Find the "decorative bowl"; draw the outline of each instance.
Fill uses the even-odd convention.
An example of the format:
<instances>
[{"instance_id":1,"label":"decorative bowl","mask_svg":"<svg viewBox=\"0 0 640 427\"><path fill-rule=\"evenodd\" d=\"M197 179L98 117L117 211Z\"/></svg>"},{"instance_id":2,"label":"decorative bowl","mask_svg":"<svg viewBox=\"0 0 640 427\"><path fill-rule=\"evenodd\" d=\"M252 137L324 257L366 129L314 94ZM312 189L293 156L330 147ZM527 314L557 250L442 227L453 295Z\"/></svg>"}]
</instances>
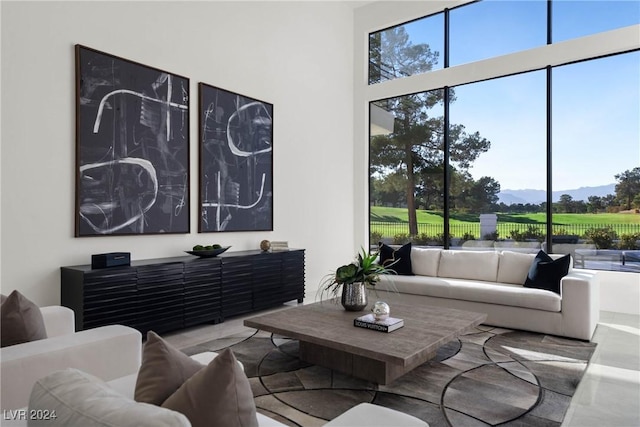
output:
<instances>
[{"instance_id":1,"label":"decorative bowl","mask_svg":"<svg viewBox=\"0 0 640 427\"><path fill-rule=\"evenodd\" d=\"M209 250L185 251L186 253L203 258L207 258L214 257L224 252L230 248L232 246L227 246L229 247L224 247L216 249Z\"/></svg>"}]
</instances>

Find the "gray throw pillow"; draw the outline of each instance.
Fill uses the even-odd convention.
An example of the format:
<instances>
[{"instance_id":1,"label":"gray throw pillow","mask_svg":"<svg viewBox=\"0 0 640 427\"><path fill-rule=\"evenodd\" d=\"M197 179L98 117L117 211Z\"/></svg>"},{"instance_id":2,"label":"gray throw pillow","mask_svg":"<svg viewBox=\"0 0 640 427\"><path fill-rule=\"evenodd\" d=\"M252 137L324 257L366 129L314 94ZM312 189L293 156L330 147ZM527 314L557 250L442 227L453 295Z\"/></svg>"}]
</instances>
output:
<instances>
[{"instance_id":1,"label":"gray throw pillow","mask_svg":"<svg viewBox=\"0 0 640 427\"><path fill-rule=\"evenodd\" d=\"M47 338L46 330L42 314L38 306L15 289L0 305L0 339L2 347L43 339Z\"/></svg>"},{"instance_id":2,"label":"gray throw pillow","mask_svg":"<svg viewBox=\"0 0 640 427\"><path fill-rule=\"evenodd\" d=\"M142 352L142 362L138 374L135 388L134 399L139 402L154 404L159 406L187 380L205 366L186 355L165 341L153 331L149 331Z\"/></svg>"},{"instance_id":3,"label":"gray throw pillow","mask_svg":"<svg viewBox=\"0 0 640 427\"><path fill-rule=\"evenodd\" d=\"M231 350L227 348L211 361L206 367L195 374L189 379L172 395L161 406L185 414L193 427L258 427L255 403L251 387L247 377Z\"/></svg>"}]
</instances>

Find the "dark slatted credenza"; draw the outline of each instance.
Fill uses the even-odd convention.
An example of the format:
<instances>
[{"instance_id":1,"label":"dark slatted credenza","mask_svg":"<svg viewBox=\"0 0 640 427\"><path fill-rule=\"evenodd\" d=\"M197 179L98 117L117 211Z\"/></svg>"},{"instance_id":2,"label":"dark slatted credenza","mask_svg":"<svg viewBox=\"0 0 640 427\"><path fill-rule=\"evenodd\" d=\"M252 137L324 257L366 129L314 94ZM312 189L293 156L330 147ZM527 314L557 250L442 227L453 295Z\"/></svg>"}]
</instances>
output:
<instances>
[{"instance_id":1,"label":"dark slatted credenza","mask_svg":"<svg viewBox=\"0 0 640 427\"><path fill-rule=\"evenodd\" d=\"M226 252L213 258L181 257L134 261L128 266L93 269L88 265L61 267L61 304L74 310L77 331L111 324L121 324L133 327L145 334L150 330L160 333L206 323L219 323L230 317L276 306L292 300L303 301L305 289L305 251L300 248L276 252L248 251Z\"/></svg>"}]
</instances>

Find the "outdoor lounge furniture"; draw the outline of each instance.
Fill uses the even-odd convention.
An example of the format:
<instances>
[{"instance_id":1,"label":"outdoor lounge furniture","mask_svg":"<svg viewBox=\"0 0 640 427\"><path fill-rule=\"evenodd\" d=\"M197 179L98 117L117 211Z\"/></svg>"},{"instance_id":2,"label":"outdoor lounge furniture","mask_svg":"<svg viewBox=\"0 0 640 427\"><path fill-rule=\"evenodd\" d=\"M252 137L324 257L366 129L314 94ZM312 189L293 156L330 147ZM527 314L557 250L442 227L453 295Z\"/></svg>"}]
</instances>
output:
<instances>
[{"instance_id":1,"label":"outdoor lounge furniture","mask_svg":"<svg viewBox=\"0 0 640 427\"><path fill-rule=\"evenodd\" d=\"M626 250L621 253L621 261L622 265L625 265L627 261L628 262L640 262L640 250Z\"/></svg>"}]
</instances>

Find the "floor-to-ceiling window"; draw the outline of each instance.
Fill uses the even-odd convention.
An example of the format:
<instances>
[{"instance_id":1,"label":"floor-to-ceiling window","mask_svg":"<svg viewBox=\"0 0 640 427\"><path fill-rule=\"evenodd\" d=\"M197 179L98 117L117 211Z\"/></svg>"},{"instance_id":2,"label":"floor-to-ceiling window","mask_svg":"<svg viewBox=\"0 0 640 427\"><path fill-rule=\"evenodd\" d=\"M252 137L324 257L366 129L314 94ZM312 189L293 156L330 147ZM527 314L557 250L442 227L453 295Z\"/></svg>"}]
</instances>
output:
<instances>
[{"instance_id":1,"label":"floor-to-ceiling window","mask_svg":"<svg viewBox=\"0 0 640 427\"><path fill-rule=\"evenodd\" d=\"M554 43L564 41L583 36L591 35L627 26L639 24L640 6L636 0L552 0L551 5L551 27L552 39Z\"/></svg>"},{"instance_id":2,"label":"floor-to-ceiling window","mask_svg":"<svg viewBox=\"0 0 640 427\"><path fill-rule=\"evenodd\" d=\"M406 77L443 68L444 64L443 58L444 36L444 14L440 13L370 34L369 39L369 84L374 84L398 78Z\"/></svg>"},{"instance_id":3,"label":"floor-to-ceiling window","mask_svg":"<svg viewBox=\"0 0 640 427\"><path fill-rule=\"evenodd\" d=\"M482 1L453 9L449 12L449 65L454 66L508 54L544 45L547 39L546 24L546 3L542 1Z\"/></svg>"},{"instance_id":4,"label":"floor-to-ceiling window","mask_svg":"<svg viewBox=\"0 0 640 427\"><path fill-rule=\"evenodd\" d=\"M544 208L546 175L546 74L544 69L455 87L456 100L450 104L450 128L454 131L458 125L474 130L482 136L457 147L450 145L451 159L451 183L449 197L451 246L463 246L486 245L475 240L490 241L505 247L536 248L545 240L547 216ZM512 189L530 189L541 188L537 198L526 200L509 194ZM481 229L483 224L495 221L495 225L488 232Z\"/></svg>"},{"instance_id":5,"label":"floor-to-ceiling window","mask_svg":"<svg viewBox=\"0 0 640 427\"><path fill-rule=\"evenodd\" d=\"M444 133L444 90L434 90L373 102L370 108L378 108L391 114L393 121L393 132L372 135L370 145L370 198L371 214L370 231L372 243L377 243L384 237L398 244L410 241L423 245L444 245L444 239Z\"/></svg>"},{"instance_id":6,"label":"floor-to-ceiling window","mask_svg":"<svg viewBox=\"0 0 640 427\"><path fill-rule=\"evenodd\" d=\"M640 120L640 51L585 61L553 68L551 77L553 90L552 137L553 222L554 234L574 236L575 242L554 242L554 252L571 251L577 265L606 270L613 269L636 270L638 263L633 261L621 266L623 258L636 258L634 251L640 254Z\"/></svg>"},{"instance_id":7,"label":"floor-to-ceiling window","mask_svg":"<svg viewBox=\"0 0 640 427\"><path fill-rule=\"evenodd\" d=\"M529 50L640 23L640 9L635 2L567 1L487 1L475 2L369 34L369 85L455 67L473 68L491 62L491 75L462 82L456 73L456 83L372 101L370 149L370 244L380 241L451 247L519 247L523 250L573 253L579 267L640 272L640 262L622 262L624 251L634 259L634 251L640 251L640 115L638 110L640 61L638 46L603 57L576 57L570 51L552 50L553 61L514 73L509 61L521 61ZM387 124L373 131L379 116L387 114ZM556 58L566 54L565 62Z\"/></svg>"}]
</instances>

